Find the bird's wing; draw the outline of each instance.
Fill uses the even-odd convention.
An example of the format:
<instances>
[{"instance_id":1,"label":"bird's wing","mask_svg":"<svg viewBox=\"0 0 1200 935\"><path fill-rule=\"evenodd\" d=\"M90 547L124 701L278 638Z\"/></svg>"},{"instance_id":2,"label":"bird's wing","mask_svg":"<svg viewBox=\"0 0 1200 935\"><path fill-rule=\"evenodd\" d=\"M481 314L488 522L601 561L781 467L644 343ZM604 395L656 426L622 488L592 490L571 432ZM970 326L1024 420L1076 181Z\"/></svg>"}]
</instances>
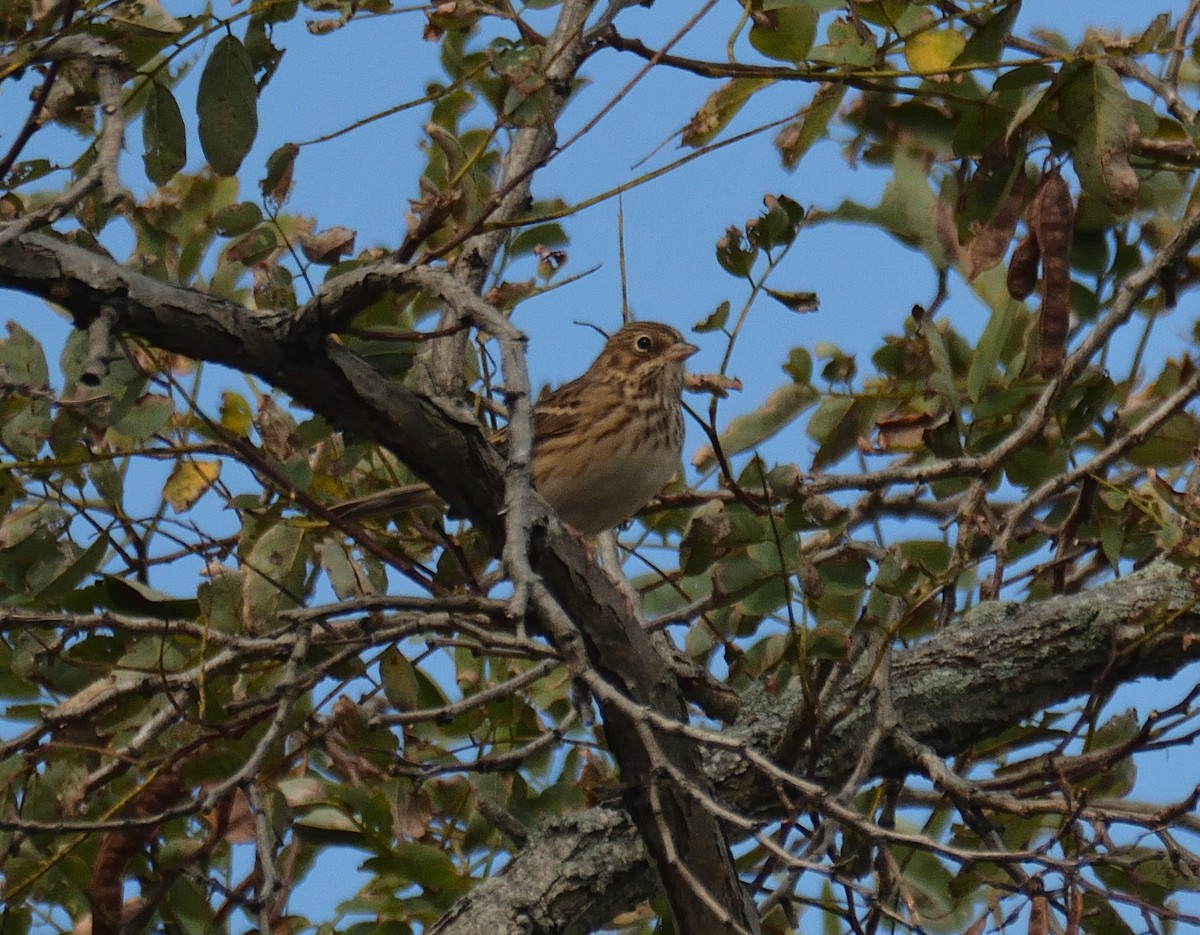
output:
<instances>
[{"instance_id":1,"label":"bird's wing","mask_svg":"<svg viewBox=\"0 0 1200 935\"><path fill-rule=\"evenodd\" d=\"M595 417L596 413L608 413L622 402L616 388L607 382L577 379L543 396L535 405L533 423L535 441L539 442L568 435L579 430L582 419Z\"/></svg>"},{"instance_id":2,"label":"bird's wing","mask_svg":"<svg viewBox=\"0 0 1200 935\"><path fill-rule=\"evenodd\" d=\"M533 417L534 440L539 442L568 435L577 429L585 415L585 392L587 396L586 406L589 413L607 412L620 403L620 396L615 387L595 381L585 383L582 379L576 379L550 392L543 391L535 403ZM507 442L508 430L506 426L501 428L489 438L491 443L502 450Z\"/></svg>"}]
</instances>

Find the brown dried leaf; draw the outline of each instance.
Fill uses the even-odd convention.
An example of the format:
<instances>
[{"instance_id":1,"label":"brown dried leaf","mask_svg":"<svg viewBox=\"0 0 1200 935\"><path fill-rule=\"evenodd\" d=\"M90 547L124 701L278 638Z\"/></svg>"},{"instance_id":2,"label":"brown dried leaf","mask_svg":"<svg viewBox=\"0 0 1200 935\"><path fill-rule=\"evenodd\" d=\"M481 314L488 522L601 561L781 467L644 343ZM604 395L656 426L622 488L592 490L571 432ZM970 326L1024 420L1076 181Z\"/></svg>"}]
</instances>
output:
<instances>
[{"instance_id":1,"label":"brown dried leaf","mask_svg":"<svg viewBox=\"0 0 1200 935\"><path fill-rule=\"evenodd\" d=\"M936 240L945 252L947 262L957 266L961 262L964 256L964 252L959 240L954 204L944 198L939 198L933 204Z\"/></svg>"},{"instance_id":2,"label":"brown dried leaf","mask_svg":"<svg viewBox=\"0 0 1200 935\"><path fill-rule=\"evenodd\" d=\"M223 840L227 843L233 844L254 842L256 836L254 815L249 802L244 793L241 789L234 789L228 812L223 828Z\"/></svg>"},{"instance_id":3,"label":"brown dried leaf","mask_svg":"<svg viewBox=\"0 0 1200 935\"><path fill-rule=\"evenodd\" d=\"M738 392L742 391L743 386L739 378L726 376L714 373L704 374L686 373L684 385L689 392L709 393L720 398L726 398L730 391Z\"/></svg>"},{"instance_id":4,"label":"brown dried leaf","mask_svg":"<svg viewBox=\"0 0 1200 935\"><path fill-rule=\"evenodd\" d=\"M393 831L397 839L403 841L417 841L426 835L433 816L433 808L429 794L422 790L403 797L396 805L394 809Z\"/></svg>"},{"instance_id":5,"label":"brown dried leaf","mask_svg":"<svg viewBox=\"0 0 1200 935\"><path fill-rule=\"evenodd\" d=\"M536 282L532 279L515 282L504 281L489 289L484 296L485 301L502 311L511 310L517 303L533 294L536 290Z\"/></svg>"},{"instance_id":6,"label":"brown dried leaf","mask_svg":"<svg viewBox=\"0 0 1200 935\"><path fill-rule=\"evenodd\" d=\"M258 430L264 448L272 457L285 462L308 447L298 433L295 420L270 397L260 393L257 400L258 412L254 419L254 424Z\"/></svg>"},{"instance_id":7,"label":"brown dried leaf","mask_svg":"<svg viewBox=\"0 0 1200 935\"><path fill-rule=\"evenodd\" d=\"M867 449L872 453L917 450L925 446L925 432L947 421L947 415L934 413L908 413L875 421L876 443L873 449Z\"/></svg>"},{"instance_id":8,"label":"brown dried leaf","mask_svg":"<svg viewBox=\"0 0 1200 935\"><path fill-rule=\"evenodd\" d=\"M1003 205L993 218L978 230L966 250L968 281L974 280L979 274L996 266L1003 258L1012 239L1024 202L1026 190L1026 180L1023 172L1018 172Z\"/></svg>"},{"instance_id":9,"label":"brown dried leaf","mask_svg":"<svg viewBox=\"0 0 1200 935\"><path fill-rule=\"evenodd\" d=\"M327 265L333 264L342 256L348 255L353 252L356 232L341 226L336 226L317 233L304 235L300 239L300 247L306 258L313 263Z\"/></svg>"}]
</instances>

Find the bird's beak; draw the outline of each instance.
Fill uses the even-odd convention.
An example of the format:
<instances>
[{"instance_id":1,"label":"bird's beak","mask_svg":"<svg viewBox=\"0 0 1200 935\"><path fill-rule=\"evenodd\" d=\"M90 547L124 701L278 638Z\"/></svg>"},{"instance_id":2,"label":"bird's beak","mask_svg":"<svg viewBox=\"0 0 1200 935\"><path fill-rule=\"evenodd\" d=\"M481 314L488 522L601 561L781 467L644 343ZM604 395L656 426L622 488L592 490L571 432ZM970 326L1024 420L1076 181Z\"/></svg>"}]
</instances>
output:
<instances>
[{"instance_id":1,"label":"bird's beak","mask_svg":"<svg viewBox=\"0 0 1200 935\"><path fill-rule=\"evenodd\" d=\"M699 351L699 347L683 341L679 341L672 344L665 352L665 356L672 361L681 362Z\"/></svg>"}]
</instances>

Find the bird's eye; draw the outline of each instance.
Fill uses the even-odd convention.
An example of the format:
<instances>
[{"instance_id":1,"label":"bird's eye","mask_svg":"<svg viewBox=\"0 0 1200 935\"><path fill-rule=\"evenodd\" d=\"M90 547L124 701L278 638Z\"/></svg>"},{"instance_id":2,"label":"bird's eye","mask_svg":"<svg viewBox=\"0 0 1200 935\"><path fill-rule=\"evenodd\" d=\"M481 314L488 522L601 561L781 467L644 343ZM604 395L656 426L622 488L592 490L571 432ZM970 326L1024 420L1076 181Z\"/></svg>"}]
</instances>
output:
<instances>
[{"instance_id":1,"label":"bird's eye","mask_svg":"<svg viewBox=\"0 0 1200 935\"><path fill-rule=\"evenodd\" d=\"M639 335L635 341L635 348L640 352L644 353L650 351L653 346L653 341L651 337L647 335Z\"/></svg>"}]
</instances>

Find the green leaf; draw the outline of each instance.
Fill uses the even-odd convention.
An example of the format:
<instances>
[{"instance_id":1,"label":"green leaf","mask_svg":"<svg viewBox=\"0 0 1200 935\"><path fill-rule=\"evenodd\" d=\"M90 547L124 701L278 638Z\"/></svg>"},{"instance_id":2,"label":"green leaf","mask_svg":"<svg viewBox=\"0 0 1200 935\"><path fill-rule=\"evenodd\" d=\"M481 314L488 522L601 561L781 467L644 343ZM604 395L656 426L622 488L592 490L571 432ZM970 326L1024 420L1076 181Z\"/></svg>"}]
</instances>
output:
<instances>
[{"instance_id":1,"label":"green leaf","mask_svg":"<svg viewBox=\"0 0 1200 935\"><path fill-rule=\"evenodd\" d=\"M874 410L872 405L865 400L842 396L825 398L808 423L807 434L820 445L814 457L811 468L814 472L835 462L855 449L860 439L866 436Z\"/></svg>"},{"instance_id":2,"label":"green leaf","mask_svg":"<svg viewBox=\"0 0 1200 935\"><path fill-rule=\"evenodd\" d=\"M925 337L934 369L928 378L930 388L942 396L947 408L954 412L957 421L959 417L959 401L954 372L946 337L938 322L926 320L921 332Z\"/></svg>"},{"instance_id":3,"label":"green leaf","mask_svg":"<svg viewBox=\"0 0 1200 935\"><path fill-rule=\"evenodd\" d=\"M77 590L84 580L99 569L108 550L109 541L105 536L99 536L89 547L78 554L70 561L63 564L52 579L46 582L39 588L38 596L44 600L66 596Z\"/></svg>"},{"instance_id":4,"label":"green leaf","mask_svg":"<svg viewBox=\"0 0 1200 935\"><path fill-rule=\"evenodd\" d=\"M846 554L821 563L818 567L819 578L825 590L837 594L853 596L860 594L866 586L866 581L870 571L870 566L866 559L856 554Z\"/></svg>"},{"instance_id":5,"label":"green leaf","mask_svg":"<svg viewBox=\"0 0 1200 935\"><path fill-rule=\"evenodd\" d=\"M714 311L692 327L693 331L699 333L708 333L721 330L725 327L731 308L731 303L727 300L720 303Z\"/></svg>"},{"instance_id":6,"label":"green leaf","mask_svg":"<svg viewBox=\"0 0 1200 935\"><path fill-rule=\"evenodd\" d=\"M1185 464L1189 460L1197 438L1200 437L1200 422L1191 414L1184 412L1171 417L1143 443L1130 451L1128 457L1132 463L1146 467L1159 467Z\"/></svg>"},{"instance_id":7,"label":"green leaf","mask_svg":"<svg viewBox=\"0 0 1200 935\"><path fill-rule=\"evenodd\" d=\"M43 158L39 158L15 163L4 181L6 187L14 189L20 186L41 178L56 170L56 166L48 160Z\"/></svg>"},{"instance_id":8,"label":"green leaf","mask_svg":"<svg viewBox=\"0 0 1200 935\"><path fill-rule=\"evenodd\" d=\"M953 552L952 548L945 542L941 540L926 540L916 539L900 543L899 550L906 560L916 565L928 574L936 576L945 573L948 568Z\"/></svg>"},{"instance_id":9,"label":"green leaf","mask_svg":"<svg viewBox=\"0 0 1200 935\"><path fill-rule=\"evenodd\" d=\"M1054 70L1047 65L1041 64L1024 64L1012 68L1000 74L993 84L993 91L1000 92L1018 90L1035 85L1048 83L1052 81L1055 75Z\"/></svg>"},{"instance_id":10,"label":"green leaf","mask_svg":"<svg viewBox=\"0 0 1200 935\"><path fill-rule=\"evenodd\" d=\"M37 391L43 390L48 386L49 372L43 350L39 342L28 332L15 323L7 323L9 338L0 341L0 372L9 384L0 398L0 442L19 457L33 458L51 433L53 426L53 415L49 400L35 395Z\"/></svg>"},{"instance_id":11,"label":"green leaf","mask_svg":"<svg viewBox=\"0 0 1200 935\"><path fill-rule=\"evenodd\" d=\"M847 91L847 84L830 84L819 86L801 119L787 125L776 137L775 144L780 153L781 162L788 171L793 171L813 144L824 137L828 127Z\"/></svg>"},{"instance_id":12,"label":"green leaf","mask_svg":"<svg viewBox=\"0 0 1200 935\"><path fill-rule=\"evenodd\" d=\"M917 247L940 269L951 265L945 240L941 235L938 220L940 213L946 209L930 185L925 152L917 149L902 146L897 147L893 161L893 178L889 181L878 206L866 206L847 200L832 211L819 215L820 221L843 220L874 225L891 234L906 245Z\"/></svg>"},{"instance_id":13,"label":"green leaf","mask_svg":"<svg viewBox=\"0 0 1200 935\"><path fill-rule=\"evenodd\" d=\"M307 561L312 552L312 540L302 528L280 523L268 529L254 544L244 558L242 592L247 625L252 630L266 629L272 625L280 611L296 607L303 596Z\"/></svg>"},{"instance_id":14,"label":"green leaf","mask_svg":"<svg viewBox=\"0 0 1200 935\"><path fill-rule=\"evenodd\" d=\"M815 40L818 17L816 10L806 5L764 10L762 18L750 30L749 39L752 46L766 57L791 63L798 63L806 58Z\"/></svg>"},{"instance_id":15,"label":"green leaf","mask_svg":"<svg viewBox=\"0 0 1200 935\"><path fill-rule=\"evenodd\" d=\"M1000 60L1005 43L1009 36L1021 6L1021 0L1016 0L1001 8L970 36L965 46L953 63L957 66L995 66Z\"/></svg>"},{"instance_id":16,"label":"green leaf","mask_svg":"<svg viewBox=\"0 0 1200 935\"><path fill-rule=\"evenodd\" d=\"M223 391L220 411L220 424L223 429L235 435L242 437L248 437L253 426L253 415L250 405L244 397L231 391Z\"/></svg>"},{"instance_id":17,"label":"green leaf","mask_svg":"<svg viewBox=\"0 0 1200 935\"><path fill-rule=\"evenodd\" d=\"M1097 197L1118 214L1126 213L1135 205L1139 188L1139 179L1129 160L1129 151L1137 135L1133 104L1119 76L1111 67L1102 63L1088 63L1077 71L1062 89L1059 105L1060 115L1078 131L1072 151L1072 160L1083 190Z\"/></svg>"},{"instance_id":18,"label":"green leaf","mask_svg":"<svg viewBox=\"0 0 1200 935\"><path fill-rule=\"evenodd\" d=\"M722 448L727 456L750 449L788 425L802 412L815 402L818 394L810 385L789 384L779 388L770 394L760 408L754 412L738 416L731 420L721 437ZM703 446L693 459L693 463L698 469L703 470L715 463L715 456L709 446Z\"/></svg>"},{"instance_id":19,"label":"green leaf","mask_svg":"<svg viewBox=\"0 0 1200 935\"><path fill-rule=\"evenodd\" d=\"M137 441L148 439L160 431L169 422L175 411L171 398L156 394L148 394L118 420L110 426L110 431Z\"/></svg>"},{"instance_id":20,"label":"green leaf","mask_svg":"<svg viewBox=\"0 0 1200 935\"><path fill-rule=\"evenodd\" d=\"M364 868L376 873L395 875L397 879L416 884L426 890L438 893L448 898L464 890L467 884L449 856L440 849L423 844L402 842L391 846L386 856L372 858L365 862Z\"/></svg>"},{"instance_id":21,"label":"green leaf","mask_svg":"<svg viewBox=\"0 0 1200 935\"><path fill-rule=\"evenodd\" d=\"M278 236L272 227L262 225L252 230L228 246L224 252L224 259L229 262L238 262L247 265L252 265L265 259L280 246Z\"/></svg>"},{"instance_id":22,"label":"green leaf","mask_svg":"<svg viewBox=\"0 0 1200 935\"><path fill-rule=\"evenodd\" d=\"M812 61L855 67L865 67L873 64L876 56L875 35L869 32L864 36L860 36L854 25L844 18L839 17L830 24L827 31L827 43L812 49L808 57Z\"/></svg>"},{"instance_id":23,"label":"green leaf","mask_svg":"<svg viewBox=\"0 0 1200 935\"><path fill-rule=\"evenodd\" d=\"M758 253L758 248L754 246L748 248L743 239L741 230L736 227L731 226L716 244L716 257L718 262L725 271L734 276L740 278L748 276Z\"/></svg>"},{"instance_id":24,"label":"green leaf","mask_svg":"<svg viewBox=\"0 0 1200 935\"><path fill-rule=\"evenodd\" d=\"M253 144L257 131L257 92L250 58L241 42L231 35L226 35L217 44L210 56L201 75L197 100L200 142L206 158L217 173L226 176L234 175Z\"/></svg>"},{"instance_id":25,"label":"green leaf","mask_svg":"<svg viewBox=\"0 0 1200 935\"><path fill-rule=\"evenodd\" d=\"M416 672L412 664L395 646L391 646L384 652L379 661L380 676L385 695L391 704L399 711L409 711L417 707L418 687Z\"/></svg>"},{"instance_id":26,"label":"green leaf","mask_svg":"<svg viewBox=\"0 0 1200 935\"><path fill-rule=\"evenodd\" d=\"M232 204L218 211L213 220L213 226L219 236L228 237L237 236L251 230L263 220L262 210L255 203L247 201Z\"/></svg>"},{"instance_id":27,"label":"green leaf","mask_svg":"<svg viewBox=\"0 0 1200 935\"><path fill-rule=\"evenodd\" d=\"M180 108L174 96L167 87L157 82L151 82L142 119L143 144L144 148L143 161L147 177L157 185L164 185L186 165L186 131Z\"/></svg>"},{"instance_id":28,"label":"green leaf","mask_svg":"<svg viewBox=\"0 0 1200 935\"><path fill-rule=\"evenodd\" d=\"M1033 115L1041 105L1052 85L1047 85L1027 96L1014 112L1007 125L1004 139L1008 141Z\"/></svg>"},{"instance_id":29,"label":"green leaf","mask_svg":"<svg viewBox=\"0 0 1200 935\"><path fill-rule=\"evenodd\" d=\"M1007 342L1014 319L1017 303L1011 299L1003 302L989 317L971 360L967 381L967 390L969 398L974 402L978 402L996 374L1001 350Z\"/></svg>"},{"instance_id":30,"label":"green leaf","mask_svg":"<svg viewBox=\"0 0 1200 935\"><path fill-rule=\"evenodd\" d=\"M299 814L295 820L296 829L302 838L323 843L353 845L362 839L362 833L357 824L339 808L327 805L321 805L307 810Z\"/></svg>"},{"instance_id":31,"label":"green leaf","mask_svg":"<svg viewBox=\"0 0 1200 935\"><path fill-rule=\"evenodd\" d=\"M88 590L97 599L98 605L116 611L161 619L180 618L195 620L199 615L199 602L193 599L173 597L135 580L122 578L112 575L104 575L96 589Z\"/></svg>"},{"instance_id":32,"label":"green leaf","mask_svg":"<svg viewBox=\"0 0 1200 935\"><path fill-rule=\"evenodd\" d=\"M734 605L740 612L750 617L760 617L776 611L786 603L790 595L786 580L776 568L763 582L738 599Z\"/></svg>"},{"instance_id":33,"label":"green leaf","mask_svg":"<svg viewBox=\"0 0 1200 935\"><path fill-rule=\"evenodd\" d=\"M1031 489L1066 470L1066 452L1064 448L1055 446L1043 440L1038 440L1014 452L1004 463L1004 470L1009 481L1014 485Z\"/></svg>"},{"instance_id":34,"label":"green leaf","mask_svg":"<svg viewBox=\"0 0 1200 935\"><path fill-rule=\"evenodd\" d=\"M802 385L808 385L811 381L813 364L811 355L805 347L795 347L790 350L788 358L782 369L790 376L795 383Z\"/></svg>"},{"instance_id":35,"label":"green leaf","mask_svg":"<svg viewBox=\"0 0 1200 935\"><path fill-rule=\"evenodd\" d=\"M1169 51L1169 43L1171 17L1169 13L1163 12L1154 17L1149 26L1136 41L1133 48L1137 54L1144 54L1159 49L1163 51Z\"/></svg>"},{"instance_id":36,"label":"green leaf","mask_svg":"<svg viewBox=\"0 0 1200 935\"><path fill-rule=\"evenodd\" d=\"M32 334L11 320L6 326L9 338L0 341L0 365L8 382L27 385L32 388L41 389L48 385L49 377L48 365L41 345Z\"/></svg>"},{"instance_id":37,"label":"green leaf","mask_svg":"<svg viewBox=\"0 0 1200 935\"><path fill-rule=\"evenodd\" d=\"M204 581L199 584L196 603L201 617L207 626L224 633L236 633L241 631L243 617L242 608L241 577L237 572L230 570L221 570L211 575L208 581Z\"/></svg>"},{"instance_id":38,"label":"green leaf","mask_svg":"<svg viewBox=\"0 0 1200 935\"><path fill-rule=\"evenodd\" d=\"M511 256L522 256L533 252L536 247L553 248L559 248L569 245L569 238L561 225L557 223L547 223L528 228L517 234L509 243L508 251Z\"/></svg>"},{"instance_id":39,"label":"green leaf","mask_svg":"<svg viewBox=\"0 0 1200 935\"><path fill-rule=\"evenodd\" d=\"M137 35L147 32L174 36L182 33L184 28L180 21L169 15L158 0L120 0L107 6L105 12L109 19Z\"/></svg>"}]
</instances>

